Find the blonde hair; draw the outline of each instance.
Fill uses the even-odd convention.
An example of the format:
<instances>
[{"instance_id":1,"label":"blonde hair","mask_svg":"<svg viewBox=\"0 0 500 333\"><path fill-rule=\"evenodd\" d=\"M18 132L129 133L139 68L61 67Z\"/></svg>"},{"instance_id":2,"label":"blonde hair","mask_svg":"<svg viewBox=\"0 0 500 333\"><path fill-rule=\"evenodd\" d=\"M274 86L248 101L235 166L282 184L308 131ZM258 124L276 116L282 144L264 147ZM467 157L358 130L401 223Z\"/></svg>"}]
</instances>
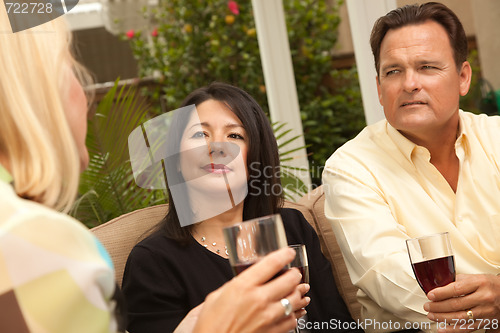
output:
<instances>
[{"instance_id":1,"label":"blonde hair","mask_svg":"<svg viewBox=\"0 0 500 333\"><path fill-rule=\"evenodd\" d=\"M78 151L63 108L64 102L68 95L68 68L72 68L77 73L77 77L86 76L74 59L70 52L71 35L63 19L59 18L39 26L12 34L4 5L0 7L0 104L0 155L14 178L14 189L19 196L30 199L59 210L69 211L77 193L80 170L80 160Z\"/></svg>"}]
</instances>

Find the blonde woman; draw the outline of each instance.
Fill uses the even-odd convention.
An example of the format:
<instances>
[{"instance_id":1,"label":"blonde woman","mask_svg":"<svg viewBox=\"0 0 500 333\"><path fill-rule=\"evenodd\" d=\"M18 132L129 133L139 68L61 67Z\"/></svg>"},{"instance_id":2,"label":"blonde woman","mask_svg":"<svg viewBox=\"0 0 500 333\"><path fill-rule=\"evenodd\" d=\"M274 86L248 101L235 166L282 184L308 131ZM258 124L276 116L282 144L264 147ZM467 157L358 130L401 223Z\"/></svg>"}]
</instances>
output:
<instances>
[{"instance_id":1,"label":"blonde woman","mask_svg":"<svg viewBox=\"0 0 500 333\"><path fill-rule=\"evenodd\" d=\"M11 32L4 6L0 6L0 99L0 306L0 332L116 332L119 326L113 314L115 286L112 264L105 250L81 223L58 211L68 212L76 195L80 171L88 164L88 155L85 145L87 106L87 100L80 82L86 75L71 55L69 46L71 37L61 18L41 26L16 33Z\"/></svg>"},{"instance_id":2,"label":"blonde woman","mask_svg":"<svg viewBox=\"0 0 500 333\"><path fill-rule=\"evenodd\" d=\"M87 102L81 83L86 74L75 61L70 52L71 35L60 18L41 26L16 33L12 33L4 6L0 6L0 167L0 332L86 333L95 332L117 332L123 324L116 310L117 304L113 267L108 255L101 245L83 225L63 213L69 210L76 195L80 171L88 164L88 154L85 146ZM299 286L300 274L293 270L267 284L265 277L274 275L293 258L293 253L283 250L270 256L207 297L207 301L189 314L179 328L179 332L226 332L243 327L250 332L259 332L263 326L270 332L285 332L295 325L294 316L287 316L280 300L286 297L296 309L304 306L301 295L306 292ZM243 297L234 301L236 294Z\"/></svg>"}]
</instances>

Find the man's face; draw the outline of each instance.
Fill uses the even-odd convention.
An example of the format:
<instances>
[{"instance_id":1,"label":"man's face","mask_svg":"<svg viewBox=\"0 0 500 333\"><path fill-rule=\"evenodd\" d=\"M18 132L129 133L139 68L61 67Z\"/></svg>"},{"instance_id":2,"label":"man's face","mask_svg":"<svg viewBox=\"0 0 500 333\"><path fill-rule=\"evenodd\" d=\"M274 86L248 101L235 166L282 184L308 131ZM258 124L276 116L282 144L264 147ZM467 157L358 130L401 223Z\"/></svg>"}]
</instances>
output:
<instances>
[{"instance_id":1,"label":"man's face","mask_svg":"<svg viewBox=\"0 0 500 333\"><path fill-rule=\"evenodd\" d=\"M468 61L461 65L458 72L453 56L453 51L447 33L441 25L433 21L428 21L422 24L406 26L398 29L388 31L381 44L379 77L377 85L379 100L383 107L386 118L391 125L411 140L416 141L443 130L456 131L458 122L459 97L467 93L470 85L471 69Z\"/></svg>"}]
</instances>

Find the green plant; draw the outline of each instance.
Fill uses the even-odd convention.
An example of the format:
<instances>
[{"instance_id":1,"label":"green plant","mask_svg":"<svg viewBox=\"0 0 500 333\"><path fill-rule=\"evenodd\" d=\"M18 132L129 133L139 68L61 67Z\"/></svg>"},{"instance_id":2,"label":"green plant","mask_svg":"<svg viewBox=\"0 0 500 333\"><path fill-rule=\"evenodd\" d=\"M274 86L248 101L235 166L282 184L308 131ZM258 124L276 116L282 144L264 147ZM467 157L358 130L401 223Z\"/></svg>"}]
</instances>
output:
<instances>
[{"instance_id":1,"label":"green plant","mask_svg":"<svg viewBox=\"0 0 500 333\"><path fill-rule=\"evenodd\" d=\"M362 128L366 125L358 80L357 72L355 66L352 69L332 70L329 74L335 85L325 86L320 89L330 89L330 91L317 96L313 96L309 102L302 107L301 115L306 143L311 146L307 149L310 155L310 170L312 182L317 185L321 183L321 174L327 158L339 147L359 133Z\"/></svg>"},{"instance_id":2,"label":"green plant","mask_svg":"<svg viewBox=\"0 0 500 333\"><path fill-rule=\"evenodd\" d=\"M286 163L290 161L294 158L292 154L307 147L298 147L287 151L287 145L292 143L300 137L300 135L296 135L279 144L278 147L280 154L281 174L281 182L284 190L285 198L294 202L294 198L298 198L307 193L307 188L303 182L297 174L298 173L308 172L308 170L301 168L291 166ZM276 140L280 140L290 133L292 129L287 129L285 123L275 122L272 125Z\"/></svg>"},{"instance_id":3,"label":"green plant","mask_svg":"<svg viewBox=\"0 0 500 333\"><path fill-rule=\"evenodd\" d=\"M158 78L160 88L152 93L152 100L164 99L168 110L177 108L184 97L194 89L214 81L222 81L234 84L248 91L268 113L268 106L253 15L250 1L204 0L172 0L160 2L158 7L143 12L151 23L151 31L129 31L124 38L128 38L138 63L141 76L154 76ZM288 0L283 2L286 14L288 33L304 130L304 138L308 146L310 165L322 166L327 157L339 146L362 129L364 123L358 84L355 70L332 71L332 51L337 40L337 29L340 19L338 12L343 0ZM318 173L312 170L313 181L319 183ZM338 85L334 80L342 80Z\"/></svg>"},{"instance_id":4,"label":"green plant","mask_svg":"<svg viewBox=\"0 0 500 333\"><path fill-rule=\"evenodd\" d=\"M265 106L265 91L254 22L251 10L251 1L246 1L239 3L238 15L231 11L226 0L174 0L160 2L159 6L144 13L151 21L151 31L128 32L134 54L139 63L139 71L142 76L159 76L161 90L155 92L155 97L164 96L168 110L177 108L182 100L193 90L217 80L221 80L242 86Z\"/></svg>"},{"instance_id":5,"label":"green plant","mask_svg":"<svg viewBox=\"0 0 500 333\"><path fill-rule=\"evenodd\" d=\"M473 112L478 114L482 112L481 109L481 103L483 98L481 88L481 72L478 53L477 49L473 49L469 51L468 60L471 65L472 71L472 75L471 82L468 94L460 97L460 108L464 110Z\"/></svg>"},{"instance_id":6,"label":"green plant","mask_svg":"<svg viewBox=\"0 0 500 333\"><path fill-rule=\"evenodd\" d=\"M80 179L79 196L70 213L89 227L103 223L115 217L137 209L160 203L166 202L165 193L157 190L153 191L140 188L136 186L129 160L128 145L128 136L132 131L146 120L149 108L138 96L135 88L124 86L118 89L118 80L98 105L96 113L88 122L88 131L86 143L89 151L90 161L88 168L83 172Z\"/></svg>"}]
</instances>

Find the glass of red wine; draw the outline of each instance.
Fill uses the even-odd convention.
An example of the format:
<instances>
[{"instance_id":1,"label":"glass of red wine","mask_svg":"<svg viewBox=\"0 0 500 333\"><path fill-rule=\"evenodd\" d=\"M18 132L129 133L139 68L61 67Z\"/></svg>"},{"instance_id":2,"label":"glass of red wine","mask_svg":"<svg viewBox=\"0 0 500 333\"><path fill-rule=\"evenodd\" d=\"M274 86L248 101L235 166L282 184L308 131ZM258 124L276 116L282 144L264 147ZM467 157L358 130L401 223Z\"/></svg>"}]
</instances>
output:
<instances>
[{"instance_id":1,"label":"glass of red wine","mask_svg":"<svg viewBox=\"0 0 500 333\"><path fill-rule=\"evenodd\" d=\"M289 245L289 247L295 250L296 254L295 259L291 262L290 266L298 268L301 274L302 274L302 278L301 283L309 283L309 270L307 254L306 247L304 244L296 244L292 245ZM298 326L291 332L298 333L301 331ZM301 318L305 318L305 316Z\"/></svg>"},{"instance_id":2,"label":"glass of red wine","mask_svg":"<svg viewBox=\"0 0 500 333\"><path fill-rule=\"evenodd\" d=\"M294 259L289 266L298 268L301 274L302 274L302 278L301 283L309 283L309 269L307 255L306 246L303 244L296 244L292 245L288 246L296 251L296 255Z\"/></svg>"},{"instance_id":3,"label":"glass of red wine","mask_svg":"<svg viewBox=\"0 0 500 333\"><path fill-rule=\"evenodd\" d=\"M455 263L448 232L434 234L406 240L409 256L415 276L420 286L426 294L434 288L441 287L455 281Z\"/></svg>"},{"instance_id":4,"label":"glass of red wine","mask_svg":"<svg viewBox=\"0 0 500 333\"><path fill-rule=\"evenodd\" d=\"M274 251L288 246L285 232L282 220L280 214L274 214L249 220L230 227L224 228L223 232L229 256L229 260L235 276L239 274L268 254ZM290 267L285 267L278 275L283 273Z\"/></svg>"}]
</instances>

